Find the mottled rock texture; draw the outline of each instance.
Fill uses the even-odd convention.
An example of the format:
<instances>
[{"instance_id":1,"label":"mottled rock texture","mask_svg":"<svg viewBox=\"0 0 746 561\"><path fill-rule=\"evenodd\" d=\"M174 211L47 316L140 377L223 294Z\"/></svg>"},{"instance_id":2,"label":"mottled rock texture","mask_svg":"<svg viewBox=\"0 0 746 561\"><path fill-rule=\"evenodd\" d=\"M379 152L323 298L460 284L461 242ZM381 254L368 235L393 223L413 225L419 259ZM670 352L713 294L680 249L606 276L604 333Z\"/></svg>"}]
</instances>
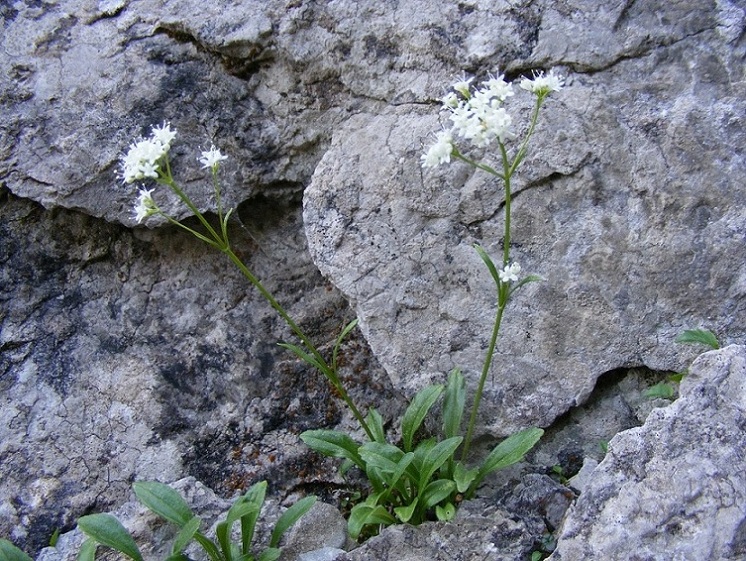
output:
<instances>
[{"instance_id":1,"label":"mottled rock texture","mask_svg":"<svg viewBox=\"0 0 746 561\"><path fill-rule=\"evenodd\" d=\"M567 88L546 102L528 157L514 182L512 256L525 270L547 279L518 291L507 309L482 419L490 430L500 435L530 424L547 425L571 406L583 403L600 375L616 367L644 366L667 370L681 363L688 350L670 343L686 327L707 326L730 340L742 340L746 305L746 201L743 188L746 167L740 147L744 141L744 47L741 35L725 25L725 4L673 2L657 8L628 3L600 8L594 3L545 9L537 22L530 57L497 48L488 60L514 76L530 66L560 65L568 75ZM332 144L317 167L304 201L304 218L312 255L321 269L356 306L364 334L397 386L411 392L430 379L440 380L457 365L474 380L480 370L495 311L493 281L472 246L478 242L496 256L501 252L503 222L501 185L490 177L458 162L437 171L423 171L416 165L422 146L440 126L435 104L392 105L356 114L336 130ZM526 126L530 97L518 94L505 103ZM515 31L510 43L521 44Z\"/></svg>"},{"instance_id":2,"label":"mottled rock texture","mask_svg":"<svg viewBox=\"0 0 746 561\"><path fill-rule=\"evenodd\" d=\"M548 279L519 292L511 303L486 393L480 430L496 436L529 424L546 425L587 398L602 373L620 367L681 368L697 351L671 343L683 328L708 326L725 342L743 341L746 300L746 221L744 139L744 6L730 0L628 1L352 1L244 0L228 3L181 0L52 0L2 3L0 16L0 532L32 553L45 545L55 528L69 529L82 512L109 508L127 501L132 479L196 477L226 496L264 476L278 482L275 491L339 483L331 463L321 463L298 445L297 433L309 427L350 422L321 379L274 345L290 334L225 260L174 228L133 228L133 188L117 181L118 157L134 138L167 119L180 132L173 149L175 175L203 209L213 209L211 189L197 163L198 149L215 142L230 158L223 168L225 204L240 206L232 231L235 248L318 341L329 341L354 313L363 327L347 347L345 375L362 405L381 404L388 419L400 412L399 391L407 395L459 364L474 383L494 309L489 277L470 246L478 241L495 254L501 249L500 186L460 165L438 174L420 170L418 157L439 125L438 100L447 84L463 72L480 77L499 69L514 79L537 68L557 67L568 76L567 88L548 101L528 157L515 183L513 254L526 269ZM186 215L165 192L157 192L161 205L179 216ZM528 106L525 98L512 104L518 114Z\"/></svg>"},{"instance_id":3,"label":"mottled rock texture","mask_svg":"<svg viewBox=\"0 0 746 561\"><path fill-rule=\"evenodd\" d=\"M743 559L746 554L746 475L743 468L746 462L746 347L733 345L723 350L704 354L694 362L681 386L681 397L669 407L654 410L642 427L622 432L611 441L608 455L591 474L582 494L569 514L559 535L558 547L550 559L554 561L584 559L633 560Z\"/></svg>"}]
</instances>

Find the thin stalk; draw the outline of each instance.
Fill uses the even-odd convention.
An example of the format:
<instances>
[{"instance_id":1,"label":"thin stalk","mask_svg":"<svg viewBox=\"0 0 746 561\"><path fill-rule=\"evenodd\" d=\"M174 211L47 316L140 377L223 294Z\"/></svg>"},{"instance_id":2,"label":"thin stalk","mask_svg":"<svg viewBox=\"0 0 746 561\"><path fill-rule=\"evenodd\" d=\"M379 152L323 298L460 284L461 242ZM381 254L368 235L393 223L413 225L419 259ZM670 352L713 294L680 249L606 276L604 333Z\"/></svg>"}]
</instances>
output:
<instances>
[{"instance_id":1,"label":"thin stalk","mask_svg":"<svg viewBox=\"0 0 746 561\"><path fill-rule=\"evenodd\" d=\"M163 216L170 222L186 230L202 241L215 247L228 256L246 278L260 293L269 304L276 311L315 359L322 373L338 392L371 441L375 440L373 434L361 413L354 403L341 382L334 367L330 367L310 339L251 271L231 249L227 233L227 220L231 213L230 211L223 217L222 204L216 170L213 169L213 182L218 208L218 216L220 223L220 234L215 230L191 200L178 186L172 178L168 158L165 158L165 172L158 181L168 186L184 203L198 219L212 239L186 226L159 210L159 214Z\"/></svg>"},{"instance_id":2,"label":"thin stalk","mask_svg":"<svg viewBox=\"0 0 746 561\"><path fill-rule=\"evenodd\" d=\"M471 412L466 435L464 441L461 456L461 462L465 464L468 454L476 422L477 415L487 376L489 372L494 354L498 335L505 307L503 305L498 308L490 342L477 389L475 395L475 400Z\"/></svg>"},{"instance_id":3,"label":"thin stalk","mask_svg":"<svg viewBox=\"0 0 746 561\"><path fill-rule=\"evenodd\" d=\"M272 295L262 284L259 280L230 248L226 247L223 251L239 269L244 276L251 282L270 305L282 318L322 367L322 372L337 390L371 441L373 441L374 437L364 418L344 388L336 373L327 363L308 337L301 329Z\"/></svg>"}]
</instances>

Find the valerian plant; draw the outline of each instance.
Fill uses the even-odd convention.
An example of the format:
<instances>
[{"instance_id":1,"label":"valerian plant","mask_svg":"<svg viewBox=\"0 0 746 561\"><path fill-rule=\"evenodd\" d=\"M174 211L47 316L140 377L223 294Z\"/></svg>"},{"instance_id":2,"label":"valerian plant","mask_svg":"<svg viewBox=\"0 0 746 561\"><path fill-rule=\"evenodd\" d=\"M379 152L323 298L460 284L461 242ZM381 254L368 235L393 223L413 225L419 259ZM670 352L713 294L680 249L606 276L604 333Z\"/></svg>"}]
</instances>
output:
<instances>
[{"instance_id":1,"label":"valerian plant","mask_svg":"<svg viewBox=\"0 0 746 561\"><path fill-rule=\"evenodd\" d=\"M522 267L510 259L511 237L511 180L526 156L530 139L534 133L541 107L549 95L560 90L565 81L552 71L521 80L520 87L536 96L527 130L520 140L512 129L513 119L503 103L516 92L503 76L491 76L476 89L471 86L472 79L458 80L443 100L443 107L449 114L452 127L437 133L435 142L421 158L423 168L433 168L457 159L502 181L504 189L504 231L502 260L499 267L480 245L474 246L496 285L496 315L486 355L472 404L465 435L460 434L466 399L464 377L459 369L452 370L446 385L427 386L416 395L404 415L401 425L402 442L400 446L387 442L380 415L373 408L365 418L375 435L369 442L359 443L344 433L328 430L307 431L300 436L310 447L326 455L345 459L346 466L355 465L366 474L374 492L351 510L349 532L355 538L364 533L373 534L382 526L398 523L418 524L434 517L441 520L451 520L461 499L473 497L478 486L488 474L518 462L538 441L544 432L538 428L529 428L512 435L502 442L477 466L469 465L469 453L486 380L490 370L505 309L514 292L527 283L540 280L536 275L521 276ZM426 416L442 395L442 426L440 435L415 443L415 436ZM467 156L467 149L482 151L496 145L500 163L497 167ZM515 149L509 150L509 143L514 143ZM460 459L455 459L460 448Z\"/></svg>"},{"instance_id":2,"label":"valerian plant","mask_svg":"<svg viewBox=\"0 0 746 561\"><path fill-rule=\"evenodd\" d=\"M194 541L203 549L210 561L273 561L279 558L281 552L278 546L284 533L312 507L316 500L314 496L305 497L286 510L277 521L271 534L269 546L258 552L254 542L256 525L265 499L267 483L263 481L254 485L242 496L237 499L228 511L224 520L217 524L214 541L200 531L201 519L193 513L180 494L168 486L157 482L138 482L132 485L138 500L161 518L179 528L166 561L188 561L189 557L183 551ZM89 538L83 543L77 561L94 561L97 548L103 546L116 550L134 561L143 561L142 555L134 539L117 518L109 514L92 514L79 518L78 527ZM240 530L240 541L234 541L233 528L238 522Z\"/></svg>"},{"instance_id":3,"label":"valerian plant","mask_svg":"<svg viewBox=\"0 0 746 561\"><path fill-rule=\"evenodd\" d=\"M313 449L325 455L344 459L343 470L355 466L367 476L372 492L366 499L353 507L348 524L349 533L355 538L375 534L383 526L398 523L418 524L429 519L449 520L454 517L459 501L472 497L486 475L520 461L544 433L540 428L529 428L512 435L501 443L477 465L471 465L469 454L486 379L491 367L503 314L512 295L525 284L540 279L534 275L522 276L522 266L510 260L511 210L511 179L524 159L537 122L540 109L548 96L562 88L563 78L551 72L522 80L519 86L535 95L535 104L527 130L520 140L512 130L513 119L503 103L515 93L512 85L499 76L491 76L480 88L472 89L470 80L459 80L443 100L443 108L450 113L451 128L437 134L436 141L422 157L422 166L429 169L456 159L492 175L503 183L505 196L505 226L502 261L499 267L481 246L474 247L494 280L496 292L496 317L483 366L472 403L465 434L461 435L466 400L465 377L458 368L452 371L445 385L437 384L422 389L413 399L401 420L401 442L389 442L382 417L374 407L364 416L344 388L338 373L338 353L343 340L357 324L357 319L346 326L333 345L330 359L325 357L252 272L232 250L228 234L228 226L232 211L223 209L218 175L220 164L228 158L214 145L199 158L203 168L210 171L214 192L218 227L212 224L178 185L172 174L168 152L176 133L168 123L152 128L150 137L135 141L121 161L123 182L149 181L168 187L197 218L201 228L194 229L165 213L156 201L155 188L140 187L135 209L135 219L141 222L152 216L160 216L225 254L276 311L299 339L299 343L280 344L317 369L326 377L350 409L365 434L365 441L361 442L343 432L331 430L309 430L301 435L302 440ZM442 421L440 434L418 441L417 436L426 418L439 400ZM468 156L471 147L482 151L496 145L501 165L496 167Z\"/></svg>"}]
</instances>

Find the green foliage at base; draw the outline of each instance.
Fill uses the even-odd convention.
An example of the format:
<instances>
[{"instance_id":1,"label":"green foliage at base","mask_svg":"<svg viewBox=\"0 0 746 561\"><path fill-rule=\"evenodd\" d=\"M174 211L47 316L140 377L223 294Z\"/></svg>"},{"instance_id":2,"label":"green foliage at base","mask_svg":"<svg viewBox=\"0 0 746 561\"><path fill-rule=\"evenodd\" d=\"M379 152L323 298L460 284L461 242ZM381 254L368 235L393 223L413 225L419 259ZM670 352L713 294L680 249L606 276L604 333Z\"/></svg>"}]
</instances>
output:
<instances>
[{"instance_id":1,"label":"green foliage at base","mask_svg":"<svg viewBox=\"0 0 746 561\"><path fill-rule=\"evenodd\" d=\"M157 482L140 482L133 484L133 489L139 501L160 517L178 527L180 531L175 538L166 561L188 561L184 551L191 542L197 542L212 561L275 561L280 555L279 542L286 531L302 517L316 501L314 495L304 498L285 511L276 523L270 539L269 547L257 553L252 544L256 526L265 498L267 483L263 481L253 486L231 506L224 520L216 526L216 540L209 539L200 531L201 519L193 513L180 494L168 486ZM142 556L133 538L116 517L109 514L93 514L79 518L77 527L89 537L83 545L78 556L78 561L94 561L98 545L102 545L120 552L135 561L142 561ZM235 543L231 540L235 523L240 523L240 543ZM10 558L9 561L27 561L21 558Z\"/></svg>"}]
</instances>

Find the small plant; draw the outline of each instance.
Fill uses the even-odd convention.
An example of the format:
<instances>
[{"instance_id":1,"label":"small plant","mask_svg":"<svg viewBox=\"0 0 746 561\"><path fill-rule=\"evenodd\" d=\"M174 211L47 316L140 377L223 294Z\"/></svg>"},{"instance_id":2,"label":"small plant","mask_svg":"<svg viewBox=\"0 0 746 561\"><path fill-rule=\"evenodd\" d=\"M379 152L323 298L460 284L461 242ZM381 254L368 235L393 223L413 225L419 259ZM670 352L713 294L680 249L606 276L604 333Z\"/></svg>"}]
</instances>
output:
<instances>
[{"instance_id":1,"label":"small plant","mask_svg":"<svg viewBox=\"0 0 746 561\"><path fill-rule=\"evenodd\" d=\"M367 499L352 508L347 529L355 540L362 535L374 535L379 527L399 523L419 524L434 517L440 520L452 520L460 500L472 498L478 486L488 474L520 461L544 433L540 428L530 428L515 434L502 442L476 467L470 469L454 458L464 438L458 435L463 417L465 398L464 377L457 368L450 374L447 386L439 385L429 386L418 392L404 414L401 425L402 447L387 442L380 414L374 409L369 412L367 420L375 435L372 441L361 444L343 432L330 430L314 430L303 432L301 439L313 449L325 455L345 459L347 467L355 465L367 476L373 490ZM440 438L431 437L415 443L415 438L424 420L442 394L442 425Z\"/></svg>"},{"instance_id":2,"label":"small plant","mask_svg":"<svg viewBox=\"0 0 746 561\"><path fill-rule=\"evenodd\" d=\"M676 387L686 375L687 371L674 373L668 376L666 381L657 383L646 390L644 396L651 399L662 398L662 399L673 400L676 396ZM686 344L703 344L715 350L720 349L720 344L717 338L711 331L704 329L693 329L685 331L675 339L675 342Z\"/></svg>"},{"instance_id":3,"label":"small plant","mask_svg":"<svg viewBox=\"0 0 746 561\"><path fill-rule=\"evenodd\" d=\"M504 312L512 295L525 284L541 280L536 274L521 277L522 267L510 259L512 178L527 154L528 144L536 126L540 109L549 94L560 90L564 81L552 72L524 79L519 86L535 95L535 103L526 134L511 155L506 143L517 138L511 128L512 120L503 104L514 92L510 83L504 81L502 76L492 76L473 91L470 80L459 80L443 100L443 108L450 113L453 128L439 132L436 141L421 158L423 167L434 168L455 158L500 180L504 187L504 230L502 262L499 267L481 246L476 245L475 250L486 266L495 284L496 294L496 316L464 436L460 434L465 401L465 380L459 369L450 373L447 386L435 385L420 390L403 416L401 447L386 441L379 413L372 409L366 420L374 433L369 442L360 444L347 435L334 431L307 431L300 436L312 448L325 455L342 458L361 469L367 476L373 492L366 500L353 508L349 521L349 532L354 539L364 533L373 534L382 526L398 523L418 524L432 518L448 520L453 517L460 499L471 498L486 475L519 461L536 443L544 432L539 428L530 428L512 435L495 448L478 467L468 467L469 453L485 383L491 367ZM443 423L441 435L415 443L415 435L426 416L442 393L443 397L442 413ZM456 145L455 137L460 137L481 152L491 144L497 144L501 165L498 170L485 163L467 157ZM460 461L455 460L460 447Z\"/></svg>"},{"instance_id":4,"label":"small plant","mask_svg":"<svg viewBox=\"0 0 746 561\"><path fill-rule=\"evenodd\" d=\"M550 94L561 89L564 79L550 71L521 80L520 87L535 95L535 103L527 130L512 153L506 144L518 138L511 128L512 119L502 104L513 94L512 84L492 75L479 89L471 91L470 80L460 80L443 100L443 108L450 112L452 128L437 135L437 141L422 157L422 167L430 168L449 162L452 157L494 176L504 184L504 210L505 220L502 261L499 267L481 246L476 245L475 250L486 266L496 286L496 316L487 352L474 396L465 434L460 434L466 399L464 377L458 369L451 373L445 386L436 384L425 388L416 395L404 415L401 425L402 444L387 442L381 415L372 407L364 417L347 393L338 375L338 353L343 340L357 324L356 320L347 325L334 343L329 362L277 301L232 250L228 234L228 225L232 212L223 210L218 176L219 164L227 158L214 145L199 158L203 168L210 170L215 199L218 226L214 227L173 179L168 151L176 133L168 123L152 128L150 137L134 142L122 160L122 178L126 184L147 179L168 187L196 217L202 227L198 230L181 223L161 210L154 198L154 189L140 188L134 216L139 223L156 214L225 254L284 320L301 342L280 344L322 373L346 403L367 437L367 442L358 442L344 433L328 430L308 430L300 436L305 443L321 454L345 459L344 470L356 465L368 478L373 493L352 508L348 529L353 537L375 534L379 527L399 522L417 524L431 518L452 519L460 501L473 496L477 487L488 474L519 461L536 443L544 431L531 427L509 437L495 448L479 465L470 467L467 462L486 380L491 367L504 311L512 295L524 285L541 279L535 275L521 276L521 265L510 260L511 238L511 179L526 156L529 141L535 130L540 108ZM498 169L468 157L456 145L454 135L470 142L479 152L496 143L501 163ZM417 433L429 412L442 395L442 435L417 441ZM179 519L182 526L190 522ZM455 459L460 448L460 461Z\"/></svg>"},{"instance_id":5,"label":"small plant","mask_svg":"<svg viewBox=\"0 0 746 561\"><path fill-rule=\"evenodd\" d=\"M253 545L256 524L264 501L267 484L263 481L251 487L244 495L237 499L227 513L225 520L217 525L215 540L208 539L200 530L201 519L193 513L188 505L178 493L168 486L157 482L139 482L132 485L138 499L155 514L178 527L179 531L173 543L167 561L189 561L184 551L190 543L195 542L200 545L211 561L275 561L280 555L279 542L286 531L308 511L317 499L312 496L304 498L285 511L277 522L271 535L269 546L257 554ZM83 544L78 557L78 561L94 561L98 545L102 545L120 552L135 561L143 561L142 556L133 538L116 517L109 514L93 514L81 517L78 521L78 527L89 537ZM233 528L236 523L240 523L240 542L233 542Z\"/></svg>"},{"instance_id":6,"label":"small plant","mask_svg":"<svg viewBox=\"0 0 746 561\"><path fill-rule=\"evenodd\" d=\"M693 329L685 331L675 339L675 342L689 344L702 344L707 346L714 350L720 349L720 344L716 336L711 331L704 329Z\"/></svg>"}]
</instances>

